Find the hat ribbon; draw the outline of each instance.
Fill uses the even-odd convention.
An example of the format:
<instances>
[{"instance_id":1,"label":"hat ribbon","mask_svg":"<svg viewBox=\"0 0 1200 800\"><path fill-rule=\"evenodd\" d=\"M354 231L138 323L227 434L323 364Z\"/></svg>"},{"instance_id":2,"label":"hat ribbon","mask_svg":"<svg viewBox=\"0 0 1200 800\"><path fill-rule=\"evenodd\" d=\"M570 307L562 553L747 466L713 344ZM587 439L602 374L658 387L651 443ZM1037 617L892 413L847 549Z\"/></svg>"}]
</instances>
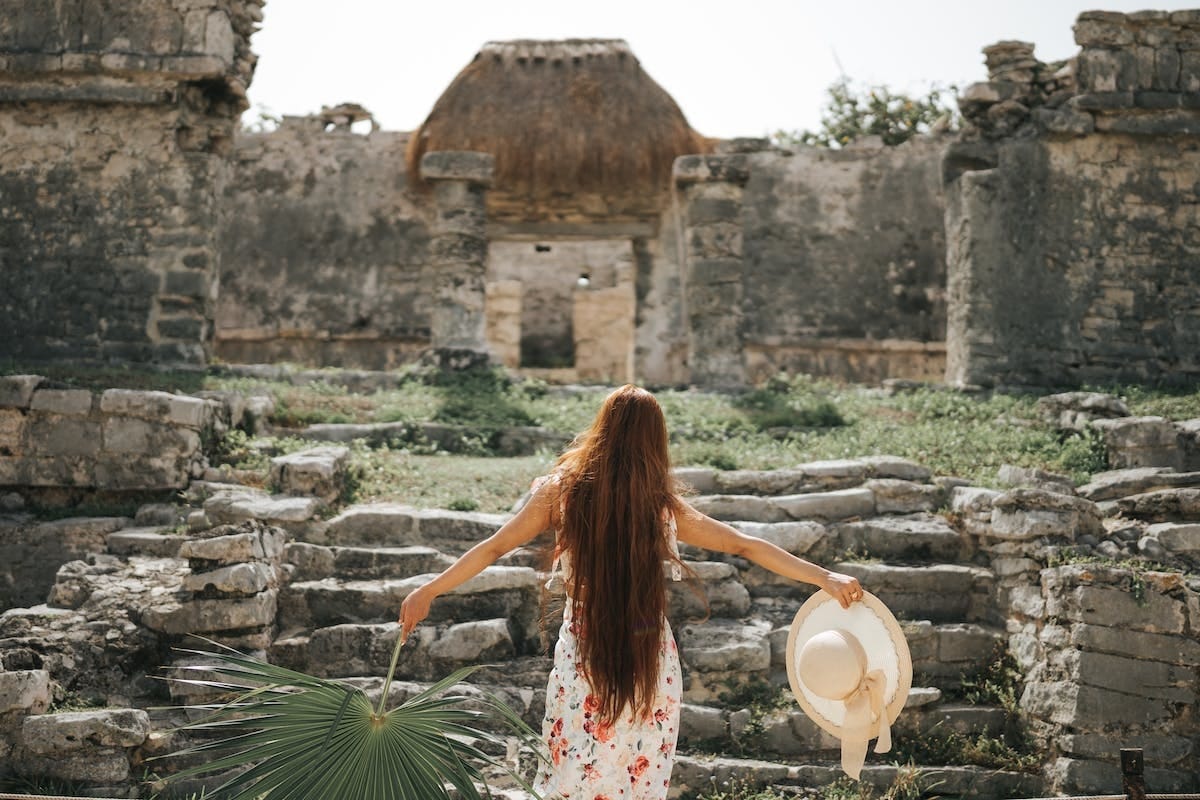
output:
<instances>
[{"instance_id":1,"label":"hat ribbon","mask_svg":"<svg viewBox=\"0 0 1200 800\"><path fill-rule=\"evenodd\" d=\"M843 698L845 706L845 720L843 726L841 761L844 772L852 778L857 780L865 760L869 740L878 736L875 753L886 753L892 748L889 723L884 706L884 692L886 685L884 670L876 669L865 674L855 689Z\"/></svg>"}]
</instances>

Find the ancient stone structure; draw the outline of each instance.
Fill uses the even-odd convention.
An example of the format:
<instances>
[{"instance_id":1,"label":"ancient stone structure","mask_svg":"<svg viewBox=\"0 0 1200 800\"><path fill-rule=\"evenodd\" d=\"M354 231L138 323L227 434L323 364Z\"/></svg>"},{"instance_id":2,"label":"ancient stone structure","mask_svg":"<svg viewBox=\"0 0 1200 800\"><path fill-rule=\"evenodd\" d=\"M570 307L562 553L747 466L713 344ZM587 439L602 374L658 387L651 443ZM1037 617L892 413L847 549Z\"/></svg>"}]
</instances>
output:
<instances>
[{"instance_id":1,"label":"ancient stone structure","mask_svg":"<svg viewBox=\"0 0 1200 800\"><path fill-rule=\"evenodd\" d=\"M949 306L947 379L953 382L1049 385L1118 380L1189 381L1200 375L1200 324L1194 252L1200 227L1196 189L1200 168L1200 109L1195 101L1200 84L1200 14L1194 11L1146 12L1130 15L1093 11L1080 15L1074 31L1082 51L1067 63L1045 64L1034 59L1031 45L1008 41L986 49L990 81L967 88L961 102L968 127L946 157L946 217Z\"/></svg>"},{"instance_id":2,"label":"ancient stone structure","mask_svg":"<svg viewBox=\"0 0 1200 800\"><path fill-rule=\"evenodd\" d=\"M1119 784L1118 747L1146 747L1148 784L1157 792L1197 790L1200 597L1200 477L1191 444L1196 421L1165 422L1176 432L1177 453L1163 446L1162 421L1128 417L1115 398L1083 392L1044 398L1046 418L1070 428L1092 427L1107 439L1112 466L1159 460L1171 465L1115 468L1076 488L1066 477L1008 466L1000 471L1001 490L971 486L904 459L885 456L800 464L770 471L681 468L678 476L696 488L695 507L795 553L856 575L903 619L918 679L893 734L900 747L951 736L997 739L1025 731L1030 771L925 764L940 797L989 798L1111 792ZM104 796L135 796L143 760L189 742L166 731L189 718L188 706L215 700L207 688L147 680L168 665L203 674L211 662L197 654L168 654L194 631L315 675L349 679L377 693L396 635L395 610L406 593L503 523L508 515L453 512L390 504L357 505L327 513L346 477L346 448L323 446L274 458L268 478L279 494L219 480L213 469L189 483L178 504L145 506L131 519L4 520L5 563L14 563L0 625L0 774L68 780ZM727 701L729 686L782 685L787 626L798 603L795 585L743 561L685 547L684 556L700 581L712 619L696 625L706 610L687 586L671 586L671 614L684 666L681 747L753 754L753 758L679 756L673 780L680 792L734 776L754 786L824 785L836 777L837 744L794 707L762 708ZM398 694L404 697L464 663L494 663L472 678L534 724L540 719L548 662L538 636L539 598L544 582L531 551L517 551L441 600L400 656ZM1022 671L1009 707L951 696L969 679L991 672L996 655L1008 648ZM864 779L879 787L895 779L896 767L869 760ZM1135 554L1163 565L1161 571L1117 565ZM63 714L46 713L62 703L106 706ZM183 710L158 709L168 699Z\"/></svg>"},{"instance_id":3,"label":"ancient stone structure","mask_svg":"<svg viewBox=\"0 0 1200 800\"><path fill-rule=\"evenodd\" d=\"M0 32L0 136L6 144L0 160L0 188L9 210L0 221L0 339L3 356L24 359L79 358L203 363L209 355L217 287L220 204L234 132L255 64L248 40L261 16L262 0L210 0L188 3L165 0L139 0L116 9L75 9L37 3L23 3Z\"/></svg>"}]
</instances>

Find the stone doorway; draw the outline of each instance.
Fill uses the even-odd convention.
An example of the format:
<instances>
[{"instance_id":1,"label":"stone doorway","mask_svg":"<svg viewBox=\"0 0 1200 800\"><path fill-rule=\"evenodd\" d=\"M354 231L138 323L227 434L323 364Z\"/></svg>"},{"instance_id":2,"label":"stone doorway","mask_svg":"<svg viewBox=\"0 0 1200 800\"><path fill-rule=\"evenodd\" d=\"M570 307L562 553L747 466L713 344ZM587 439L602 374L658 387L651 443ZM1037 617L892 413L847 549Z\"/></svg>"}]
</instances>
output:
<instances>
[{"instance_id":1,"label":"stone doorway","mask_svg":"<svg viewBox=\"0 0 1200 800\"><path fill-rule=\"evenodd\" d=\"M633 380L634 331L636 306L633 247L630 239L592 239L558 240L507 239L490 242L487 273L487 339L495 355L504 365L567 380L625 382Z\"/></svg>"}]
</instances>

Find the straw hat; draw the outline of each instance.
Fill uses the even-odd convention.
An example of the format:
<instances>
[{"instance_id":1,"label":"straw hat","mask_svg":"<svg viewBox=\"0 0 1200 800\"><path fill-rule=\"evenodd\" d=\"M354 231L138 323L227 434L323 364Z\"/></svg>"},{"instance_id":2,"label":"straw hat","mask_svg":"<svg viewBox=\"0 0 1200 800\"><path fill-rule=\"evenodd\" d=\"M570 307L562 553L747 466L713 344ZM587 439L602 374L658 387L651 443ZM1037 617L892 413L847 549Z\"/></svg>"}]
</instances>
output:
<instances>
[{"instance_id":1,"label":"straw hat","mask_svg":"<svg viewBox=\"0 0 1200 800\"><path fill-rule=\"evenodd\" d=\"M891 745L890 728L906 702L912 679L911 655L903 633L895 617L877 597L865 592L862 600L845 609L831 595L819 590L802 605L792 622L786 652L787 672L793 693L802 709L819 726L842 741L842 769L856 780L864 763L869 739L878 738L875 753L889 752Z\"/></svg>"}]
</instances>

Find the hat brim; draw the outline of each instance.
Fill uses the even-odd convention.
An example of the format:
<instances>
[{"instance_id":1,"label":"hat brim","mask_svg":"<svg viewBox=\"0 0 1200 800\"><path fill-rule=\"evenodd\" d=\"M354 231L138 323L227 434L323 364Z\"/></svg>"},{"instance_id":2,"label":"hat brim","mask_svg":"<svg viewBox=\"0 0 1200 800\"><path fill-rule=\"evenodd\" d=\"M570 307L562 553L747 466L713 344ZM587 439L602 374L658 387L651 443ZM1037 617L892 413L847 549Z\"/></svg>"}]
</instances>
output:
<instances>
[{"instance_id":1,"label":"hat brim","mask_svg":"<svg viewBox=\"0 0 1200 800\"><path fill-rule=\"evenodd\" d=\"M786 669L791 688L800 707L819 727L843 741L848 738L844 729L845 708L843 703L818 696L805 686L798 673L797 664L799 651L812 636L825 630L845 629L858 638L867 655L868 670L882 669L886 679L884 702L889 724L895 721L906 703L912 681L911 655L900 624L884 603L871 593L865 592L861 600L844 610L837 600L823 590L819 590L808 599L797 612L790 628L786 652Z\"/></svg>"}]
</instances>

